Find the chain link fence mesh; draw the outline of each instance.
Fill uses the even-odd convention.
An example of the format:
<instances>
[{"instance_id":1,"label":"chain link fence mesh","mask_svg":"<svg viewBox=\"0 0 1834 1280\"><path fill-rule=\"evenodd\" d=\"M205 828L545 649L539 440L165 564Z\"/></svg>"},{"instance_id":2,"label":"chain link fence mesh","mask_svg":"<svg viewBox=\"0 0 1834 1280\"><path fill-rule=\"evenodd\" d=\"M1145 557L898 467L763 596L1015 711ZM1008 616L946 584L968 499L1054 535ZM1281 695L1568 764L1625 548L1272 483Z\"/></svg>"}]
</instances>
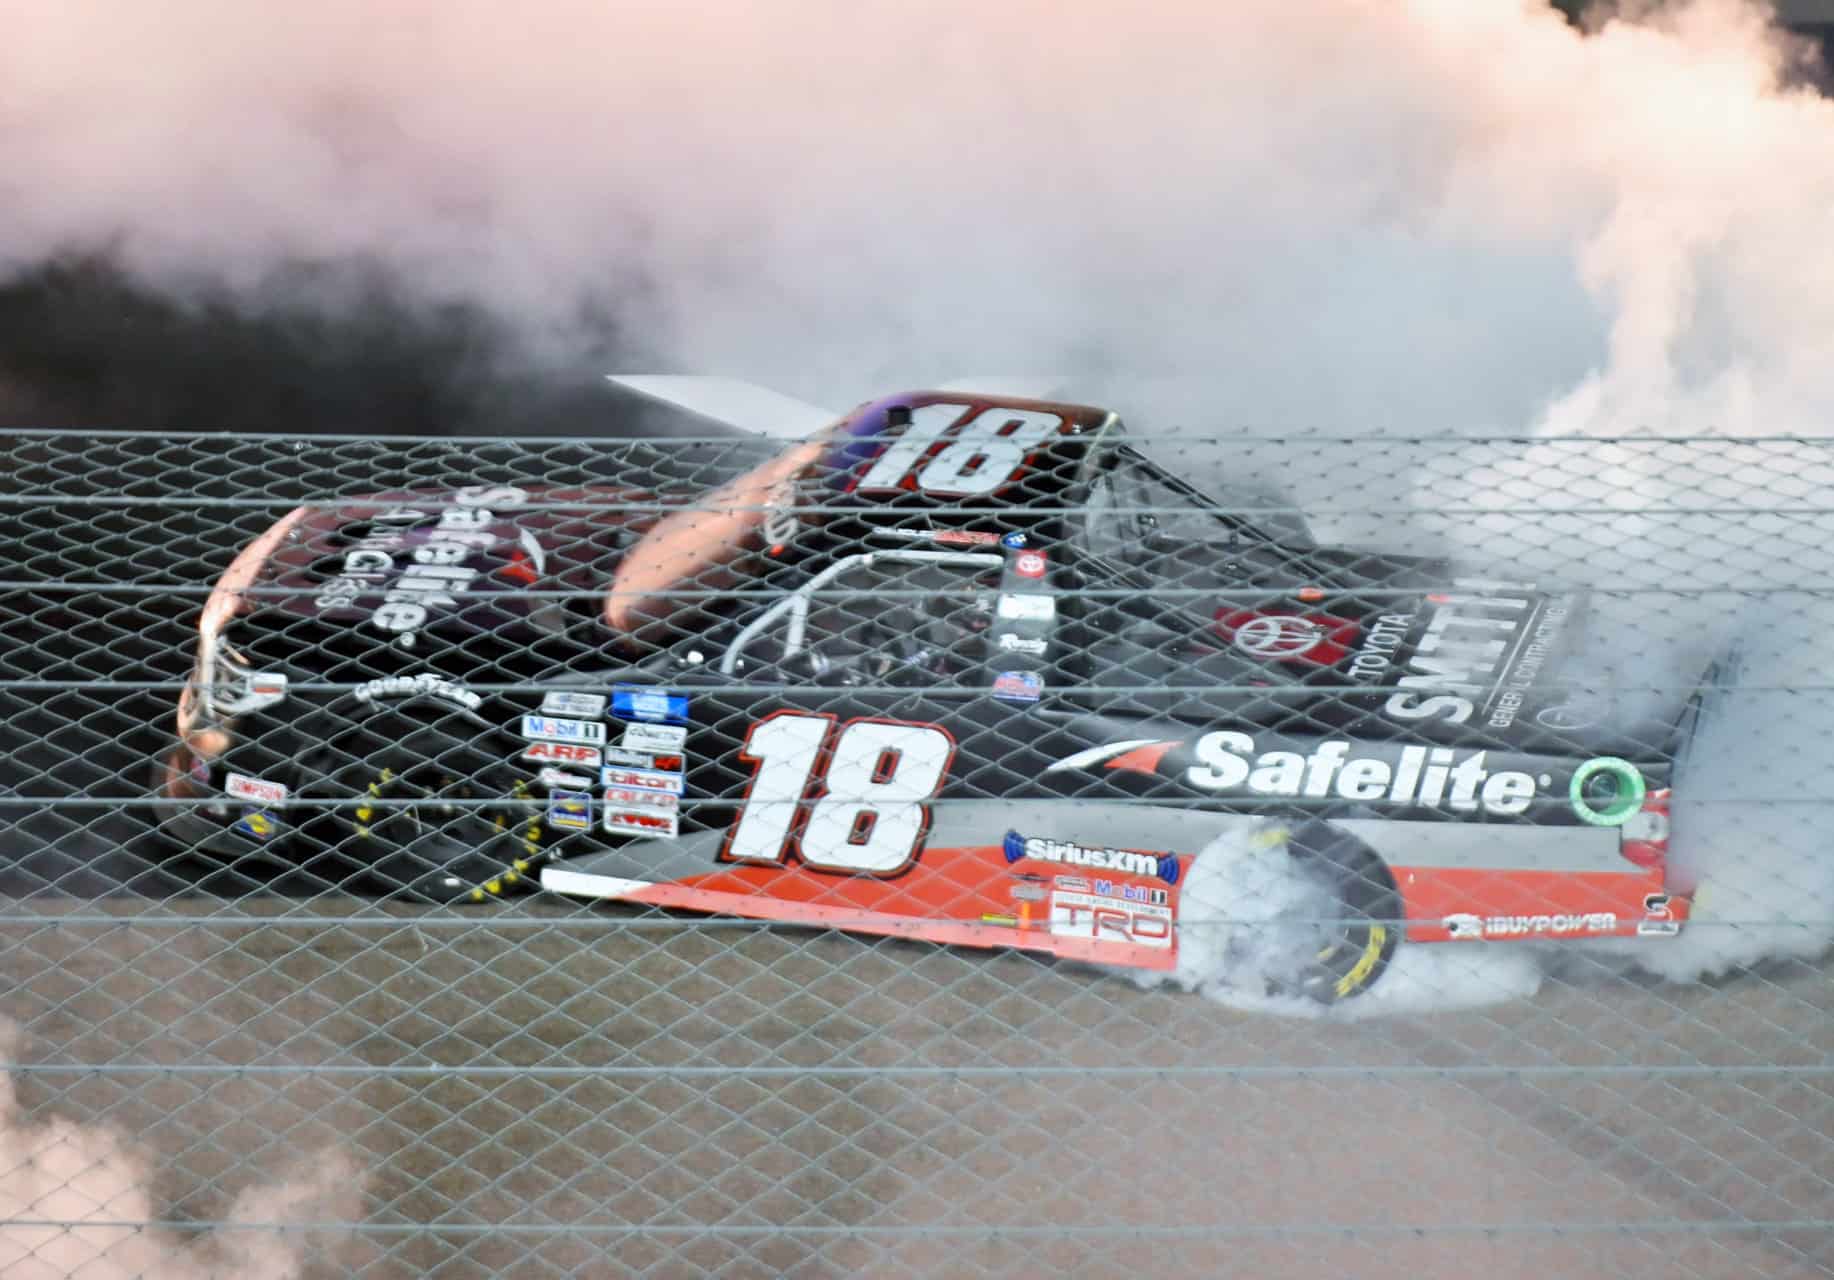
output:
<instances>
[{"instance_id":1,"label":"chain link fence mesh","mask_svg":"<svg viewBox=\"0 0 1834 1280\"><path fill-rule=\"evenodd\" d=\"M1099 414L1075 423L1035 409L887 422L884 405L812 448L736 440L452 440L0 434L0 760L7 1091L0 1098L0 1271L9 1276L938 1276L942 1275L1815 1276L1834 1268L1834 1011L1823 956L1834 929L1834 880L1825 851L1832 452L1818 440L1150 437L1134 455ZM643 902L644 886L726 877L715 913ZM536 889L544 867L620 880L617 902ZM1296 831L1353 831L1306 883ZM539 741L650 757L620 762L522 758ZM1604 756L1636 767L1594 796L1576 766ZM641 685L688 698L642 715L612 695ZM259 570L236 555L304 506ZM666 818L665 835L609 826L612 813ZM1179 968L1158 965L1157 921L1173 921ZM609 725L604 742L522 716ZM826 915L754 920L792 899Z\"/></svg>"}]
</instances>

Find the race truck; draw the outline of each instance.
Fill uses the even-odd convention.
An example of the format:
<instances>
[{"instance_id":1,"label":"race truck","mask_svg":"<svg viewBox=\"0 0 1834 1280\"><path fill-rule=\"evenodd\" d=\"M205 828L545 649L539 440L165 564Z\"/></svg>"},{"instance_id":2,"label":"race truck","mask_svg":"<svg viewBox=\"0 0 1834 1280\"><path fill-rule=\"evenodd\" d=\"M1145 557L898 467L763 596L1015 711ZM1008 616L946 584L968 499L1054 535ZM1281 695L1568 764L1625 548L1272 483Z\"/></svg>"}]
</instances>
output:
<instances>
[{"instance_id":1,"label":"race truck","mask_svg":"<svg viewBox=\"0 0 1834 1280\"><path fill-rule=\"evenodd\" d=\"M1445 560L1318 544L1298 510L1256 489L1206 494L1135 446L1112 411L1047 400L948 389L878 398L699 486L478 484L450 490L401 489L292 510L237 555L201 611L196 662L154 777L159 830L189 855L354 890L462 902L525 889L973 947L1011 948L1336 1002L1375 985L1399 944L1660 938L1680 931L1690 899L1666 867L1669 778L1698 711L1694 698L1627 706L1599 673L1585 593ZM1280 885L1275 908L1241 900L1243 883Z\"/></svg>"}]
</instances>

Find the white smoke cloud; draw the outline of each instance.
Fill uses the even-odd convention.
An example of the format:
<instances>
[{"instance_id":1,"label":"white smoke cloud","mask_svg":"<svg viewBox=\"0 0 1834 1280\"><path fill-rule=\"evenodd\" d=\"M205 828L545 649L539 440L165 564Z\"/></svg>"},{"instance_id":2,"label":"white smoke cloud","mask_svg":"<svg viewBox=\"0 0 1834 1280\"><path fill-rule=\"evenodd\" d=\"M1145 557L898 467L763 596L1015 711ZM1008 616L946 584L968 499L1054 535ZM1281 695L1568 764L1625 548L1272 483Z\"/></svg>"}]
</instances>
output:
<instances>
[{"instance_id":1,"label":"white smoke cloud","mask_svg":"<svg viewBox=\"0 0 1834 1280\"><path fill-rule=\"evenodd\" d=\"M1825 433L1834 416L1834 105L1788 82L1797 53L1750 0L1648 5L1583 37L1536 0L1259 0L867 5L839 0L641 6L542 0L507 10L493 0L328 1L292 10L201 0L147 6L0 0L0 271L96 246L170 290L224 285L259 298L284 262L368 257L386 264L412 297L480 302L512 322L537 354L567 360L585 308L604 305L673 367L746 375L831 404L963 372L1069 370L1076 392L1116 395L1137 423L1374 435L1495 430L1551 435ZM1661 524L1629 512L1602 538L1596 521L1502 514L1439 529L1440 542L1493 563L1504 549L1541 571L1672 584L1777 574L1776 548L1750 536L1779 471L1774 457L1743 486L1713 479L1721 463L1700 449L1690 457L1595 454L1603 502L1657 508L1713 492L1734 514ZM1813 870L1813 825L1760 830L1751 804L1677 831L1682 850L1730 912L1834 913L1834 887ZM1573 486L1570 450L1541 443L1506 464L1473 452L1465 471L1438 466L1414 505L1547 506ZM1686 678L1729 606L1647 597L1617 618L1626 645L1669 680ZM1834 762L1803 699L1734 700L1700 757L1750 760L1757 726L1803 725L1782 754L1813 778ZM1772 947L1748 931L1697 931L1739 943L1674 953L1677 970L1708 971ZM1747 665L1748 682L1803 684L1802 651L1773 646ZM1823 606L1796 602L1786 625L1818 652ZM1293 479L1305 497L1342 493L1324 467ZM1791 542L1794 573L1827 542Z\"/></svg>"},{"instance_id":2,"label":"white smoke cloud","mask_svg":"<svg viewBox=\"0 0 1834 1280\"><path fill-rule=\"evenodd\" d=\"M294 1174L282 1182L254 1186L238 1194L221 1223L201 1237L148 1225L160 1221L150 1190L155 1162L127 1137L107 1127L58 1119L34 1123L21 1108L10 1073L0 1073L0 1272L15 1280L49 1280L80 1276L87 1280L202 1280L206 1277L266 1277L287 1280L299 1274L324 1233L299 1229L301 1224L352 1221L360 1208L360 1180L352 1163L336 1153L302 1153ZM16 1026L0 1023L0 1059L14 1060L19 1038Z\"/></svg>"}]
</instances>

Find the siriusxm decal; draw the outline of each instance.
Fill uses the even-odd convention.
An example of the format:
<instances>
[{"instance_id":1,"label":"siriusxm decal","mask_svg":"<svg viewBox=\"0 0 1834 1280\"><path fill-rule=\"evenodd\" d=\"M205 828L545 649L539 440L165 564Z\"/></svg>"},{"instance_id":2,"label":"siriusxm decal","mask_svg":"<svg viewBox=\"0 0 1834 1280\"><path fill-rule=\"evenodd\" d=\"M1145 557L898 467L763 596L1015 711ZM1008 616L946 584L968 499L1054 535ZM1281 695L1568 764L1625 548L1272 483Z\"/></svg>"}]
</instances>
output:
<instances>
[{"instance_id":1,"label":"siriusxm decal","mask_svg":"<svg viewBox=\"0 0 1834 1280\"><path fill-rule=\"evenodd\" d=\"M1027 859L1158 878L1170 885L1178 883L1181 867L1176 855L1102 847L1085 846L1069 841L1025 837L1016 831L1007 831L1001 848L1008 864Z\"/></svg>"},{"instance_id":2,"label":"siriusxm decal","mask_svg":"<svg viewBox=\"0 0 1834 1280\"><path fill-rule=\"evenodd\" d=\"M614 685L611 709L613 716L621 720L671 724L687 724L689 719L689 699L687 695L675 694L642 686Z\"/></svg>"}]
</instances>

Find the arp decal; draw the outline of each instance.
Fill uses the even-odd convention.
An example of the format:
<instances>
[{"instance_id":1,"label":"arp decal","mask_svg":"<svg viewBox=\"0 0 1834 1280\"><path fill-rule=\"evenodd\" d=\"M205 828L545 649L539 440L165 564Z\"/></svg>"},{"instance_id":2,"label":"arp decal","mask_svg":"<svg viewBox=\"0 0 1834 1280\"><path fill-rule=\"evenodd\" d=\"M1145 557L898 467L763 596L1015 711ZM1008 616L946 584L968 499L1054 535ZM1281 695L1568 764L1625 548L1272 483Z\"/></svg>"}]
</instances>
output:
<instances>
[{"instance_id":1,"label":"arp decal","mask_svg":"<svg viewBox=\"0 0 1834 1280\"><path fill-rule=\"evenodd\" d=\"M519 757L523 762L547 763L596 768L601 764L601 753L598 747L563 742L537 741L526 744Z\"/></svg>"}]
</instances>

